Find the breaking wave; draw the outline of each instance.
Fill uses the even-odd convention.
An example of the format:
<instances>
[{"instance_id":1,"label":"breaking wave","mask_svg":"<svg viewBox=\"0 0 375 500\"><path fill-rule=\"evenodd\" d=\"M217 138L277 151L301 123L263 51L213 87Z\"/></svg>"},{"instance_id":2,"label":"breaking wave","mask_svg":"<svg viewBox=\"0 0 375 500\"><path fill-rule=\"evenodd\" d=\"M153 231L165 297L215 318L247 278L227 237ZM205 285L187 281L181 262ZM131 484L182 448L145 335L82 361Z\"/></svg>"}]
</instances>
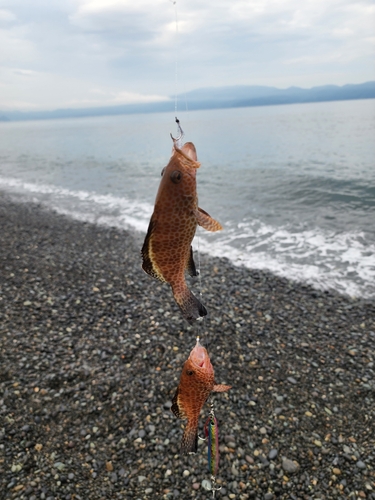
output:
<instances>
[{"instance_id":1,"label":"breaking wave","mask_svg":"<svg viewBox=\"0 0 375 500\"><path fill-rule=\"evenodd\" d=\"M298 282L306 282L320 289L334 289L341 293L356 297L370 298L375 296L375 244L368 242L367 236L363 231L355 232L338 232L319 229L298 229L286 226L274 227L256 219L238 222L232 221L224 221L225 231L214 235L198 230L200 251L214 256L225 257L235 264L254 269L262 269ZM37 202L60 213L78 220L125 229L130 229L146 233L153 206L149 203L111 195L80 190L76 191L48 184L38 184L7 177L0 177L0 188L6 191L19 200Z\"/></svg>"}]
</instances>

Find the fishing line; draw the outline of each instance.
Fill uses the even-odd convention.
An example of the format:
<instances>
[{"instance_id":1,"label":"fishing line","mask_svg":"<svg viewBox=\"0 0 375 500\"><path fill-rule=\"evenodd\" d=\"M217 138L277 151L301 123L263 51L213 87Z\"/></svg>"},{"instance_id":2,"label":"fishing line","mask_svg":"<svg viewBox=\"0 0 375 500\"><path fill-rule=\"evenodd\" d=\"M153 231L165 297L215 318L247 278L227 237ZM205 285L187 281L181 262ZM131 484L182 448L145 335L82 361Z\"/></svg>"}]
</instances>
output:
<instances>
[{"instance_id":1,"label":"fishing line","mask_svg":"<svg viewBox=\"0 0 375 500\"><path fill-rule=\"evenodd\" d=\"M197 239L197 243L198 265L198 274L199 294L200 298L203 304L203 292L202 283L201 268L201 264L200 243L200 238L199 234L196 235ZM206 325L205 323L206 317L202 317L200 321L197 326L198 326L198 333L200 337L200 325L202 322L202 331ZM207 348L207 352L209 351L209 347L208 336L207 334L206 344ZM203 331L201 332L204 333Z\"/></svg>"},{"instance_id":2,"label":"fishing line","mask_svg":"<svg viewBox=\"0 0 375 500\"><path fill-rule=\"evenodd\" d=\"M175 18L176 40L174 45L175 47L175 84L174 95L175 93L174 111L175 115L177 114L178 92L178 57L177 59L178 51L178 46L179 36L178 23L177 4L177 0L170 0L174 6Z\"/></svg>"},{"instance_id":3,"label":"fishing line","mask_svg":"<svg viewBox=\"0 0 375 500\"><path fill-rule=\"evenodd\" d=\"M177 5L177 0L170 0L174 7L175 19L175 42L174 46L175 48L175 52L174 59L175 57L174 66L175 79L174 86L174 112L176 116L178 109L178 98L179 76L179 70L178 59L180 40L179 25ZM185 82L183 82L183 91L185 102L185 110L188 111L188 105L185 86Z\"/></svg>"}]
</instances>

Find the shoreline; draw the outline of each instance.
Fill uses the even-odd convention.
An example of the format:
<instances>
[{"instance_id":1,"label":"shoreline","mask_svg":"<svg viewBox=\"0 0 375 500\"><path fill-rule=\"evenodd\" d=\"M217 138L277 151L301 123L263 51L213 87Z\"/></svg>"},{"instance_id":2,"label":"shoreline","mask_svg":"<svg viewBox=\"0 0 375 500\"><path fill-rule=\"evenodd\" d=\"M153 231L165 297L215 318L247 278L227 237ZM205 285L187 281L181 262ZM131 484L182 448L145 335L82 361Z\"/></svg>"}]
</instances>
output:
<instances>
[{"instance_id":1,"label":"shoreline","mask_svg":"<svg viewBox=\"0 0 375 500\"><path fill-rule=\"evenodd\" d=\"M184 364L199 332L209 351L218 383L228 383L234 387L228 394L215 396L215 409L219 423L221 457L218 478L223 488L217 497L227 499L331 499L364 498L375 500L375 352L375 300L353 299L334 292L325 292L265 272L232 265L227 260L201 255L203 301L210 315L200 327L190 327L181 316L168 286L151 279L141 270L140 239L129 232L70 219L30 203L14 203L5 196L0 199L0 292L0 395L0 444L4 458L0 463L0 498L50 499L159 498L209 498L213 494L202 489L202 480L209 479L205 447L201 442L197 456L179 456L182 423L168 410ZM200 434L209 408L207 403L200 422ZM190 288L198 294L198 279Z\"/></svg>"}]
</instances>

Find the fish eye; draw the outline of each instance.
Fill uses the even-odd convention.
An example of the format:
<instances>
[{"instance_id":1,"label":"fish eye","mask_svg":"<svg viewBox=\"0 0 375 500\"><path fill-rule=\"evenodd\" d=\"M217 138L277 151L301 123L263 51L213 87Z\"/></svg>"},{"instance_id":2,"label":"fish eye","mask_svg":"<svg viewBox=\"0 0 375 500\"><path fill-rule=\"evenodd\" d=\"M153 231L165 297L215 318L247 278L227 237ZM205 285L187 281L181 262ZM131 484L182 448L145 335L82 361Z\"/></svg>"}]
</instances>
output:
<instances>
[{"instance_id":1,"label":"fish eye","mask_svg":"<svg viewBox=\"0 0 375 500\"><path fill-rule=\"evenodd\" d=\"M194 371L190 370L188 370L187 369L186 374L190 376L194 374Z\"/></svg>"},{"instance_id":2,"label":"fish eye","mask_svg":"<svg viewBox=\"0 0 375 500\"><path fill-rule=\"evenodd\" d=\"M171 179L173 183L177 184L181 181L182 177L182 173L180 171L176 170L171 173L170 178Z\"/></svg>"}]
</instances>

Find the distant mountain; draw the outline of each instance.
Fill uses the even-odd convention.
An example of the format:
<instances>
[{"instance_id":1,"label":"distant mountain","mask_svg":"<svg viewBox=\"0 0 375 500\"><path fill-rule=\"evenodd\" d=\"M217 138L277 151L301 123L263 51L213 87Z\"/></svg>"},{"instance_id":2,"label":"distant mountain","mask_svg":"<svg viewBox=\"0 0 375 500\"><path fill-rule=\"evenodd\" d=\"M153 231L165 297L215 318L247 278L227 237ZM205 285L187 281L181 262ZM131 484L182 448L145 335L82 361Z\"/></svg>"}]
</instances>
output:
<instances>
[{"instance_id":1,"label":"distant mountain","mask_svg":"<svg viewBox=\"0 0 375 500\"><path fill-rule=\"evenodd\" d=\"M375 98L375 81L359 84L349 84L342 86L328 85L305 89L297 87L290 87L286 89L279 89L274 87L260 86L234 86L206 88L194 90L178 96L180 102L186 102L189 110L210 109L257 106L347 100ZM133 104L102 107L74 109L59 109L52 111L35 111L25 112L17 111L5 112L0 110L0 121L10 121L69 118L95 116L130 114L157 112L174 112L174 98L169 100L155 103Z\"/></svg>"},{"instance_id":2,"label":"distant mountain","mask_svg":"<svg viewBox=\"0 0 375 500\"><path fill-rule=\"evenodd\" d=\"M375 82L369 82L361 84L350 84L342 86L329 85L316 87L309 89L305 89L297 87L290 87L286 89L279 89L274 87L256 86L237 86L199 89L186 93L186 98L190 109L194 109L226 107L240 107L270 105L301 103L331 101L375 98ZM185 95L180 95L179 99L185 99Z\"/></svg>"}]
</instances>

